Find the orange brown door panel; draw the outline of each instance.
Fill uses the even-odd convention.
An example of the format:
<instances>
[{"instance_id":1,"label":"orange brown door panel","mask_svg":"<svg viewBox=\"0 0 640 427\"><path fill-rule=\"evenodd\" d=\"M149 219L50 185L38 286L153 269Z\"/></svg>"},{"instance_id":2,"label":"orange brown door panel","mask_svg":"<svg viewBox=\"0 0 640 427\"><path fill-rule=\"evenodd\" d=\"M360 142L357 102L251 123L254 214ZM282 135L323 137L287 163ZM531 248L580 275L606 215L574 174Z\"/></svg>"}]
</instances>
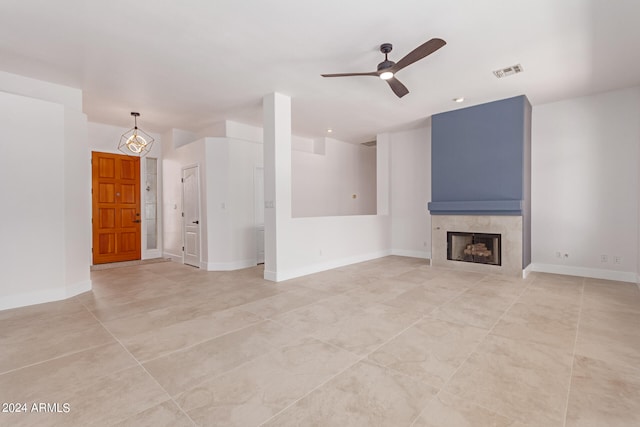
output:
<instances>
[{"instance_id":1,"label":"orange brown door panel","mask_svg":"<svg viewBox=\"0 0 640 427\"><path fill-rule=\"evenodd\" d=\"M141 259L141 234L140 165L139 158L107 153L93 152L92 157L93 248L93 264L98 264Z\"/></svg>"}]
</instances>

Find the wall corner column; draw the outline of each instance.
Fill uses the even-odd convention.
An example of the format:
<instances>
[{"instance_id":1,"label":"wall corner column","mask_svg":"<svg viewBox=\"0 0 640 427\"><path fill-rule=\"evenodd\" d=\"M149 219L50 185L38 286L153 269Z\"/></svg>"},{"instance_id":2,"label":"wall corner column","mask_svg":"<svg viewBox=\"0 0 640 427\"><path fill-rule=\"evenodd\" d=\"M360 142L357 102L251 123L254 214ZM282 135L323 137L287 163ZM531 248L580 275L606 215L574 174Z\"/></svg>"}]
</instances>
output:
<instances>
[{"instance_id":1,"label":"wall corner column","mask_svg":"<svg viewBox=\"0 0 640 427\"><path fill-rule=\"evenodd\" d=\"M390 215L390 138L391 138L389 133L377 134L376 143L376 147L377 187L377 215Z\"/></svg>"},{"instance_id":2,"label":"wall corner column","mask_svg":"<svg viewBox=\"0 0 640 427\"><path fill-rule=\"evenodd\" d=\"M263 146L264 154L264 160L265 240L265 262L264 279L278 282L278 270L282 263L280 256L283 246L283 229L291 218L291 100L288 96L277 93L271 93L263 97L264 142Z\"/></svg>"}]
</instances>

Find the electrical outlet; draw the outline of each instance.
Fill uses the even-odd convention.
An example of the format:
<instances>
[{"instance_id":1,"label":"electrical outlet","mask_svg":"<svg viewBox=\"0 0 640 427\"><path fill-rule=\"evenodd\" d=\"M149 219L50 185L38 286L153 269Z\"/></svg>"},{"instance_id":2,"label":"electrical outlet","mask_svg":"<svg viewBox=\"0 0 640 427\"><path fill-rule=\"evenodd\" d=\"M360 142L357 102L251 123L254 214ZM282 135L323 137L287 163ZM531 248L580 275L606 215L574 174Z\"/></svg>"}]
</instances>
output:
<instances>
[{"instance_id":1,"label":"electrical outlet","mask_svg":"<svg viewBox=\"0 0 640 427\"><path fill-rule=\"evenodd\" d=\"M569 254L568 253L564 253L563 255L563 259L564 257L565 259L569 257Z\"/></svg>"},{"instance_id":2,"label":"electrical outlet","mask_svg":"<svg viewBox=\"0 0 640 427\"><path fill-rule=\"evenodd\" d=\"M614 258L614 264L621 264L622 262L622 256L615 255Z\"/></svg>"},{"instance_id":3,"label":"electrical outlet","mask_svg":"<svg viewBox=\"0 0 640 427\"><path fill-rule=\"evenodd\" d=\"M601 256L601 263L608 263L608 256L604 254L602 255Z\"/></svg>"}]
</instances>

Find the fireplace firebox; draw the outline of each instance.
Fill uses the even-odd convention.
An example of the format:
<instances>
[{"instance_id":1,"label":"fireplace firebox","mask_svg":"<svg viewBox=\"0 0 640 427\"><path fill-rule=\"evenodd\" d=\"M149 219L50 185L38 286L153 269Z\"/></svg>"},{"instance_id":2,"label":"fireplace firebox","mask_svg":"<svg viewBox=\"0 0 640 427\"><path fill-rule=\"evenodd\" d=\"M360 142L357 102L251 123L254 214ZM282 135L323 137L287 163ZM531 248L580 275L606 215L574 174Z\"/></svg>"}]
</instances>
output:
<instances>
[{"instance_id":1,"label":"fireplace firebox","mask_svg":"<svg viewBox=\"0 0 640 427\"><path fill-rule=\"evenodd\" d=\"M494 234L467 232L455 232L447 231L447 260L477 263L501 266L501 234Z\"/></svg>"}]
</instances>

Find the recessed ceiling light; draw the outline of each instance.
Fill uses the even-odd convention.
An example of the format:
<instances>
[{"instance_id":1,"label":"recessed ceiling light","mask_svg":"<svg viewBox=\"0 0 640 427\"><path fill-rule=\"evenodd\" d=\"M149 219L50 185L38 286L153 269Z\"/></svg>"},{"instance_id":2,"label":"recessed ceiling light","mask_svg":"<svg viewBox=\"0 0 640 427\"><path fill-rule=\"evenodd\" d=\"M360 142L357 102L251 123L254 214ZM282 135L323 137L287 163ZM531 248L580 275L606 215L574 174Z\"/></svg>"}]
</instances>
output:
<instances>
[{"instance_id":1,"label":"recessed ceiling light","mask_svg":"<svg viewBox=\"0 0 640 427\"><path fill-rule=\"evenodd\" d=\"M333 131L330 127L328 130L327 128L327 133L332 133Z\"/></svg>"},{"instance_id":2,"label":"recessed ceiling light","mask_svg":"<svg viewBox=\"0 0 640 427\"><path fill-rule=\"evenodd\" d=\"M464 97L455 97L457 98L453 98L453 101L457 103L462 103L464 101Z\"/></svg>"}]
</instances>

